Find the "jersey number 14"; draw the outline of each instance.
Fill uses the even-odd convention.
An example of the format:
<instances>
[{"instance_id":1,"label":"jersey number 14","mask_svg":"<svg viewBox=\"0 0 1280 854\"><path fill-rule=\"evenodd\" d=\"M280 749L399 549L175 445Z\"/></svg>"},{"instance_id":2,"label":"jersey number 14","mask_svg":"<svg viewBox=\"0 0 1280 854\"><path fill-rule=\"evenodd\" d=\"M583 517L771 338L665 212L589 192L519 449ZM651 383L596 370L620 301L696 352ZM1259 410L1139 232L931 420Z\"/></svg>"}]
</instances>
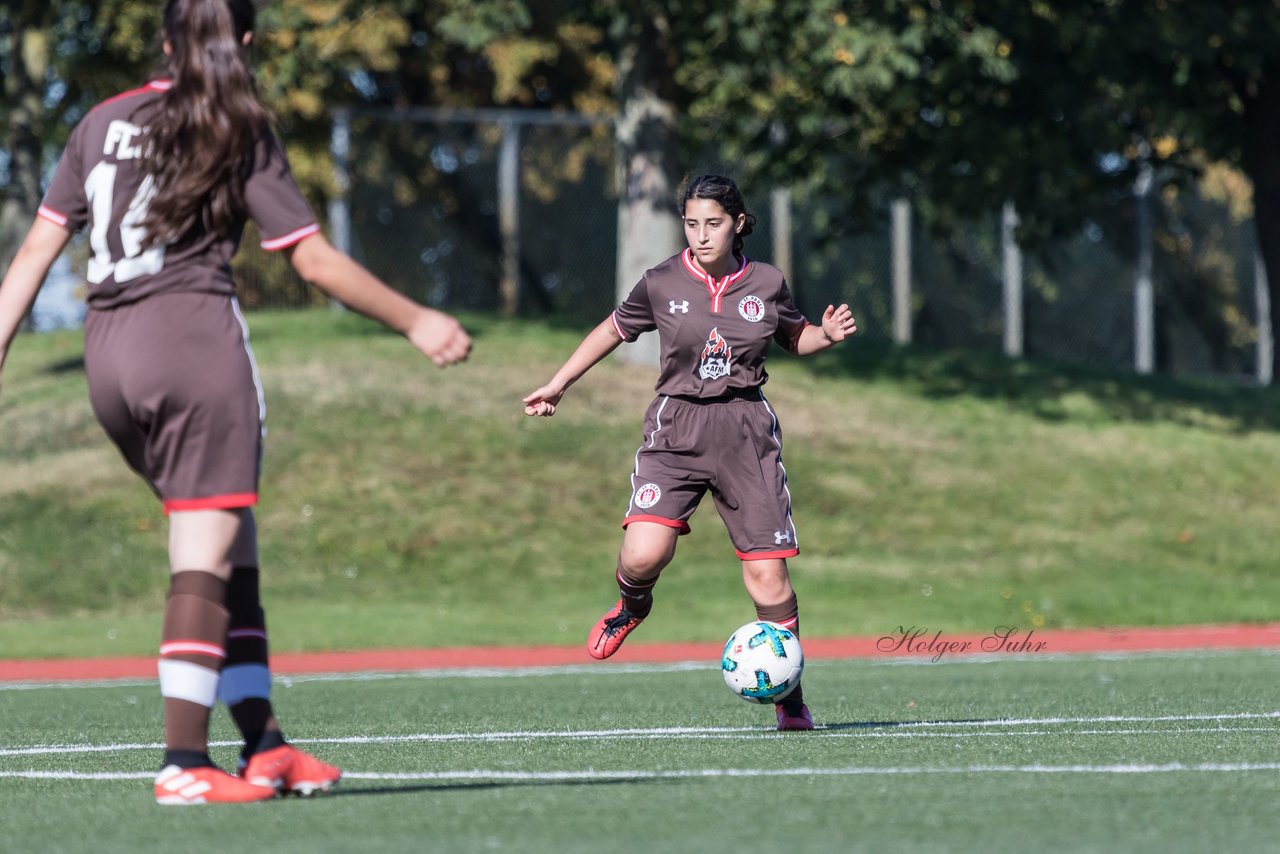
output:
<instances>
[{"instance_id":1,"label":"jersey number 14","mask_svg":"<svg viewBox=\"0 0 1280 854\"><path fill-rule=\"evenodd\" d=\"M92 253L88 263L87 276L90 283L99 284L114 274L116 283L123 283L144 275L154 275L163 268L165 253L164 246L156 246L143 250L142 243L146 233L140 224L155 193L154 181L150 175L146 177L131 200L119 227L123 258L113 258L108 242L108 230L113 211L115 182L118 169L117 165L100 161L91 171L85 183L86 195L92 206L93 225L89 236Z\"/></svg>"}]
</instances>

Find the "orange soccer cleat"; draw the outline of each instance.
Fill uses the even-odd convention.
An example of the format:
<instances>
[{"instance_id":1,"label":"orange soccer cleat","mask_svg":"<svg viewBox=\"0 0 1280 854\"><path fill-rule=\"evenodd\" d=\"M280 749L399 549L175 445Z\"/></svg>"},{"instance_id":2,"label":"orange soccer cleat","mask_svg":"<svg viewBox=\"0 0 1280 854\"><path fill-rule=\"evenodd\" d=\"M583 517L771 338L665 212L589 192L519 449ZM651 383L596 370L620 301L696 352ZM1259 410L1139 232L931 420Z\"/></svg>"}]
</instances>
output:
<instances>
[{"instance_id":1,"label":"orange soccer cleat","mask_svg":"<svg viewBox=\"0 0 1280 854\"><path fill-rule=\"evenodd\" d=\"M612 609L603 616L590 632L587 645L589 654L596 659L607 659L618 650L629 633L635 629L643 620L624 607L623 603L620 599Z\"/></svg>"},{"instance_id":2,"label":"orange soccer cleat","mask_svg":"<svg viewBox=\"0 0 1280 854\"><path fill-rule=\"evenodd\" d=\"M190 805L212 803L244 803L273 799L277 794L274 788L256 785L231 775L214 766L183 768L176 765L168 765L160 772L155 781L155 795L157 803L163 805Z\"/></svg>"},{"instance_id":3,"label":"orange soccer cleat","mask_svg":"<svg viewBox=\"0 0 1280 854\"><path fill-rule=\"evenodd\" d=\"M261 787L269 787L282 793L309 796L319 792L327 792L341 777L342 771L288 744L283 745L253 755L246 761L240 760L238 771L240 776L249 783Z\"/></svg>"}]
</instances>

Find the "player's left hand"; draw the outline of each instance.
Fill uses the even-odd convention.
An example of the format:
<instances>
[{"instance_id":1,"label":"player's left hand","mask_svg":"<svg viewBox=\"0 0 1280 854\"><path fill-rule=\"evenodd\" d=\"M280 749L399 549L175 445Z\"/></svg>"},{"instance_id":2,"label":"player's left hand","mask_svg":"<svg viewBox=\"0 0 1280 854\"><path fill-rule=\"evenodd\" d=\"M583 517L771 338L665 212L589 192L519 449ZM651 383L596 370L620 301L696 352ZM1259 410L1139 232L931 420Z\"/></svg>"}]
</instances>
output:
<instances>
[{"instance_id":1,"label":"player's left hand","mask_svg":"<svg viewBox=\"0 0 1280 854\"><path fill-rule=\"evenodd\" d=\"M857 331L856 322L848 305L842 303L839 308L829 305L824 312L822 320L822 329L828 340L833 343L841 342Z\"/></svg>"}]
</instances>

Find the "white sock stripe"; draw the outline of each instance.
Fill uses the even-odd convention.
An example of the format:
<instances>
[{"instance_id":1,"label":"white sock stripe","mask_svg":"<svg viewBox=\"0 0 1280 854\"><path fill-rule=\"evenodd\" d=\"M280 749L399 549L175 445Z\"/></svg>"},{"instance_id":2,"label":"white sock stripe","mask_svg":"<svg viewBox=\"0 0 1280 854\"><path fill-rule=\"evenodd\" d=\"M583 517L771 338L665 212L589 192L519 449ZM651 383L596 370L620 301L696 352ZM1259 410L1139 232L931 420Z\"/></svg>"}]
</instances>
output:
<instances>
[{"instance_id":1,"label":"white sock stripe","mask_svg":"<svg viewBox=\"0 0 1280 854\"><path fill-rule=\"evenodd\" d=\"M158 670L161 693L163 697L190 701L211 708L216 704L218 693L219 675L218 671L188 662L162 658L158 663Z\"/></svg>"},{"instance_id":2,"label":"white sock stripe","mask_svg":"<svg viewBox=\"0 0 1280 854\"><path fill-rule=\"evenodd\" d=\"M251 698L270 699L271 679L270 669L265 665L257 663L230 665L223 669L218 689L218 697L226 706L232 706Z\"/></svg>"},{"instance_id":3,"label":"white sock stripe","mask_svg":"<svg viewBox=\"0 0 1280 854\"><path fill-rule=\"evenodd\" d=\"M226 655L225 648L218 645L199 641L187 640L179 640L162 643L159 652L162 657L183 654L205 655L225 660Z\"/></svg>"},{"instance_id":4,"label":"white sock stripe","mask_svg":"<svg viewBox=\"0 0 1280 854\"><path fill-rule=\"evenodd\" d=\"M227 636L229 640L249 638L254 638L263 640L267 640L268 636L265 629L247 628L229 629Z\"/></svg>"}]
</instances>

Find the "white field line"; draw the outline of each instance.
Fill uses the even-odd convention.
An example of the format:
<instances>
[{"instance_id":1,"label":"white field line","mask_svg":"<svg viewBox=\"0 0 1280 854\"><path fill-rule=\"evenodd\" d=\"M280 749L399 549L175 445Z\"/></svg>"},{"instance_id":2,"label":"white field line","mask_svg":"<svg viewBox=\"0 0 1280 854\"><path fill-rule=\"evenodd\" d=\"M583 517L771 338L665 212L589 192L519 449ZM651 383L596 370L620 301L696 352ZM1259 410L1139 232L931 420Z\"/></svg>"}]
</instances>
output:
<instances>
[{"instance_id":1,"label":"white field line","mask_svg":"<svg viewBox=\"0 0 1280 854\"><path fill-rule=\"evenodd\" d=\"M315 682L329 682L344 681L361 682L403 679L437 679L451 677L471 679L537 677L580 674L595 675L683 672L718 668L718 661L689 661L657 664L607 665L565 665L534 667L511 667L440 669L303 674L274 674L274 684L285 686ZM18 691L23 690L128 687L144 687L157 685L157 679L124 678L108 680L84 681L73 680L38 682L27 681L13 682L0 682L0 691Z\"/></svg>"},{"instance_id":2,"label":"white field line","mask_svg":"<svg viewBox=\"0 0 1280 854\"><path fill-rule=\"evenodd\" d=\"M963 721L924 721L832 728L821 725L815 728L814 738L923 737L969 738L1155 734L1178 735L1211 732L1276 732L1276 727L1248 727L1222 726L1223 722L1280 720L1280 712L1197 715L1069 717L1002 719ZM406 734L402 735L290 738L296 744L365 745L416 743L483 743L544 740L631 740L764 739L797 738L762 727L670 727L590 730L550 730ZM99 745L79 744L58 744L0 747L0 757L86 754L163 749L162 743L116 743ZM1194 724L1190 727L1097 729L1081 731L1070 727L1097 724ZM211 747L235 747L241 744L237 741L210 742ZM1064 727L1059 731L1014 729L1037 726ZM1217 726L1193 726L1208 722Z\"/></svg>"},{"instance_id":3,"label":"white field line","mask_svg":"<svg viewBox=\"0 0 1280 854\"><path fill-rule=\"evenodd\" d=\"M543 677L561 675L587 675L600 676L698 671L718 668L718 661L696 660L670 663L509 667L443 668L400 671L375 671L302 674L275 674L275 684L283 686L316 682L363 682L408 679L462 678L467 679ZM1092 661L1119 662L1167 658L1176 659L1197 659L1226 657L1244 654L1280 657L1280 648L1234 648L1222 649L1050 654L1001 654L946 657L936 662L922 656L891 656L873 659L813 659L809 666L821 666L839 661L855 661L870 667L977 665L1012 663L1050 663ZM123 678L91 681L73 680L0 682L0 692L51 689L108 688L137 688L157 685L157 679Z\"/></svg>"},{"instance_id":4,"label":"white field line","mask_svg":"<svg viewBox=\"0 0 1280 854\"><path fill-rule=\"evenodd\" d=\"M1173 763L1158 764L1062 765L1031 764L1027 765L905 766L859 766L828 768L709 768L659 771L641 770L608 771L595 769L539 772L468 770L412 773L347 772L343 778L347 780L410 782L499 781L506 782L572 782L683 779L875 776L896 775L1119 774L1129 775L1167 773L1231 773L1280 771L1280 763ZM0 779L27 779L91 781L151 780L152 772L83 772L32 770L28 771L0 771Z\"/></svg>"}]
</instances>

